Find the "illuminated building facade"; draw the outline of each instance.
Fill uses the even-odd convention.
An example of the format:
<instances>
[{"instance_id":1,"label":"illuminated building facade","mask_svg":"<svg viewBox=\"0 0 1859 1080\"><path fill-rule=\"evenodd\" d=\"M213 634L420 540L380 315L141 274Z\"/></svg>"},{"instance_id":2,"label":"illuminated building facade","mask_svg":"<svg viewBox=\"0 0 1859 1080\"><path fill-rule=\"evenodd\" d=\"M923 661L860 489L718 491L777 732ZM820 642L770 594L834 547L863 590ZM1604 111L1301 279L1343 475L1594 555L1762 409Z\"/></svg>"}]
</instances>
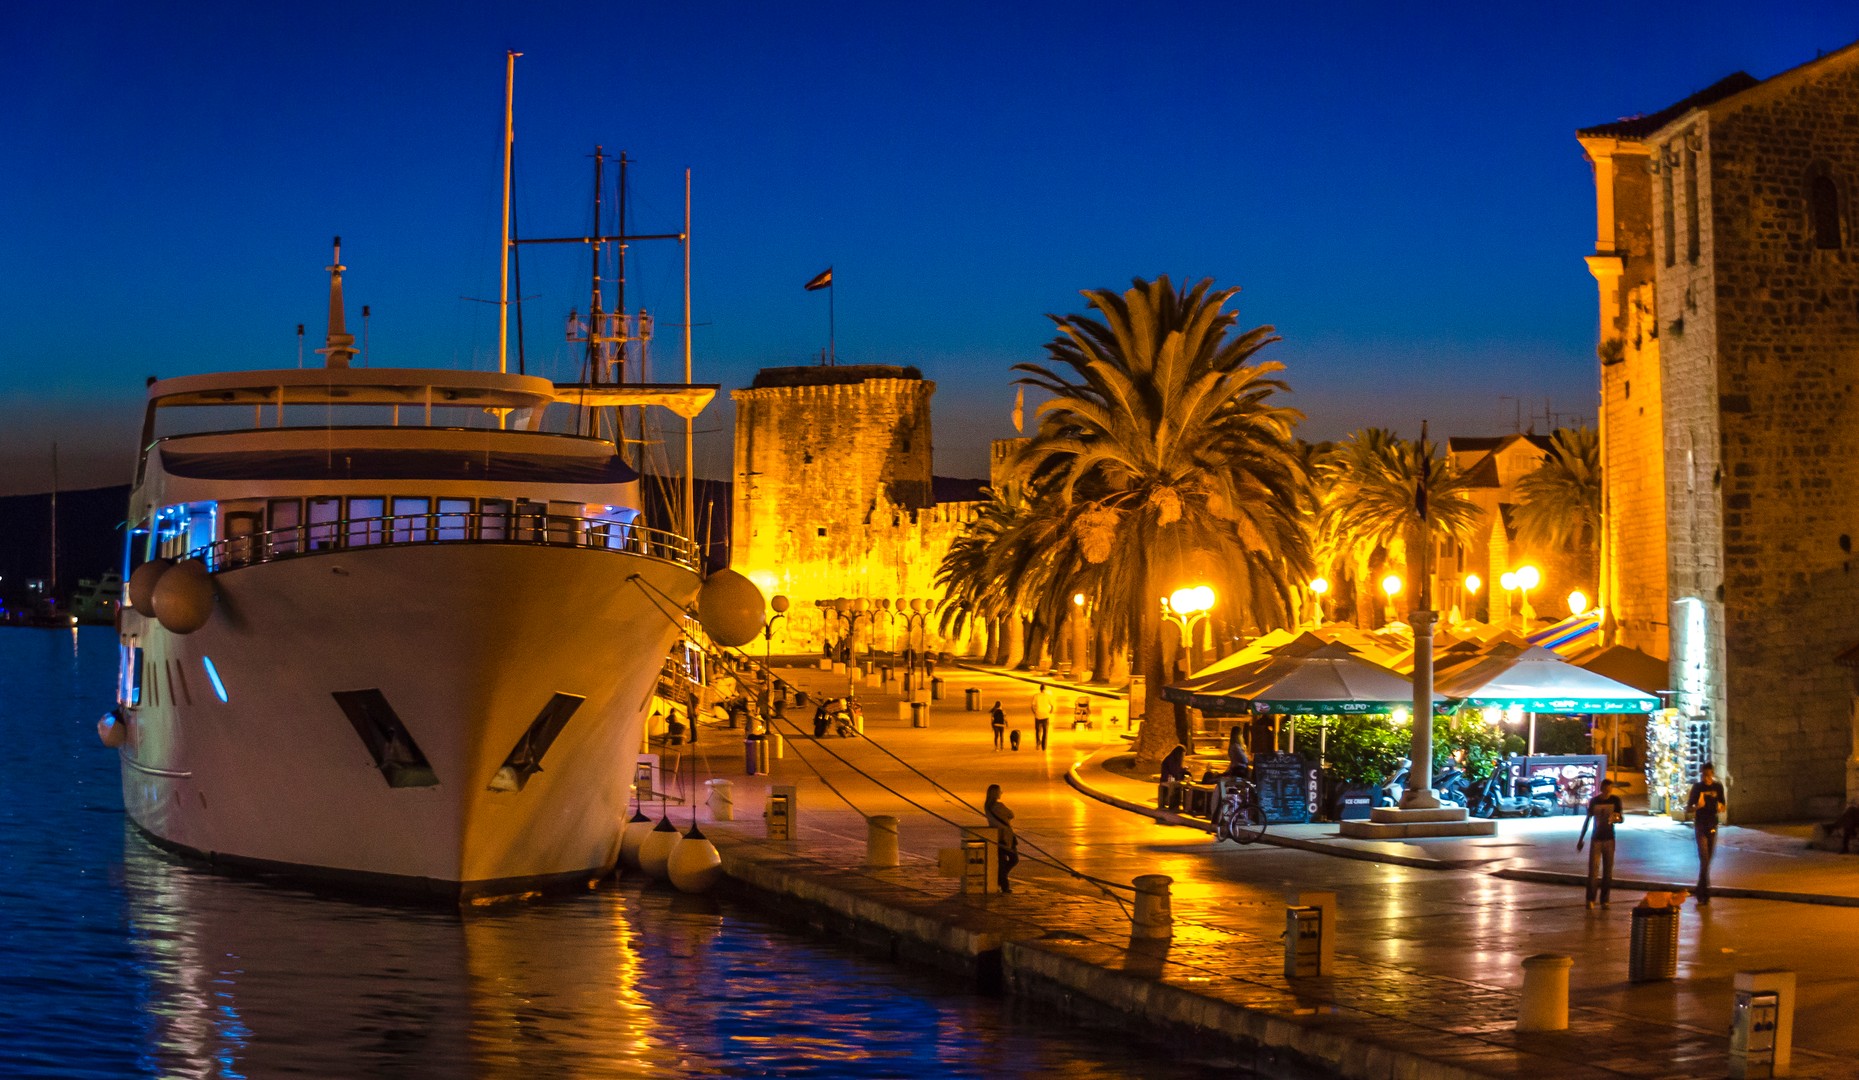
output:
<instances>
[{"instance_id":1,"label":"illuminated building facade","mask_svg":"<svg viewBox=\"0 0 1859 1080\"><path fill-rule=\"evenodd\" d=\"M1853 683L1837 657L1859 639L1859 580L1851 547L1859 524L1859 271L1851 211L1859 194L1859 46L1851 46L1766 80L1737 73L1658 113L1583 129L1577 135L1595 170L1598 241L1588 262L1600 288L1601 442L1606 483L1603 586L1621 642L1670 658L1677 707L1708 722L1710 746L1738 819L1760 821L1821 815L1858 790Z\"/></svg>"}]
</instances>

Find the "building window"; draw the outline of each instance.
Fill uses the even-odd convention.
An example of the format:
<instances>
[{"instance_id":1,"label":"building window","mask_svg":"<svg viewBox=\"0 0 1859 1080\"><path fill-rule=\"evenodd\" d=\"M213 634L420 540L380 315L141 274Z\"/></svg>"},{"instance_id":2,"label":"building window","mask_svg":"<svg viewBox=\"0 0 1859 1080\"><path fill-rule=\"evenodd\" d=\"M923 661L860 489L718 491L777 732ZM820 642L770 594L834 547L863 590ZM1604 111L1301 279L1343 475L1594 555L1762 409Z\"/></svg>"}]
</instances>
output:
<instances>
[{"instance_id":1,"label":"building window","mask_svg":"<svg viewBox=\"0 0 1859 1080\"><path fill-rule=\"evenodd\" d=\"M1815 246L1820 249L1839 249L1842 245L1838 191L1831 177L1822 172L1811 177L1809 184L1809 203Z\"/></svg>"},{"instance_id":2,"label":"building window","mask_svg":"<svg viewBox=\"0 0 1859 1080\"><path fill-rule=\"evenodd\" d=\"M1676 252L1675 239L1676 225L1674 197L1673 167L1676 163L1676 158L1669 146L1661 150L1660 157L1663 202L1662 211L1664 265L1670 267L1676 264Z\"/></svg>"},{"instance_id":3,"label":"building window","mask_svg":"<svg viewBox=\"0 0 1859 1080\"><path fill-rule=\"evenodd\" d=\"M1688 147L1684 152L1684 192L1687 208L1686 222L1687 232L1687 258L1690 263L1697 264L1700 258L1700 214L1697 169L1697 153Z\"/></svg>"},{"instance_id":4,"label":"building window","mask_svg":"<svg viewBox=\"0 0 1859 1080\"><path fill-rule=\"evenodd\" d=\"M824 526L817 529L817 536L824 537L827 535L827 530Z\"/></svg>"}]
</instances>

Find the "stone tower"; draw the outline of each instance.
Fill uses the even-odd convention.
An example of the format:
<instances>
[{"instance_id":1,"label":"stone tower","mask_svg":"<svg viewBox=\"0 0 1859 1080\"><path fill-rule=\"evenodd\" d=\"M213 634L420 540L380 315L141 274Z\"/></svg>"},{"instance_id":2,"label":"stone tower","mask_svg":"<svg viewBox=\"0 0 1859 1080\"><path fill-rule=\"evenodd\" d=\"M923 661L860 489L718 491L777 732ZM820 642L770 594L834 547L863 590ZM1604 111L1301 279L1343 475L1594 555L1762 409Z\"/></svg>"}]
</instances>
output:
<instances>
[{"instance_id":1,"label":"stone tower","mask_svg":"<svg viewBox=\"0 0 1859 1080\"><path fill-rule=\"evenodd\" d=\"M860 365L762 369L748 389L731 391L736 410L731 563L768 592L785 593L795 604L793 640L806 639L813 600L842 597L890 600L933 597L935 569L949 540L973 512L968 503L933 505L931 403L935 385L910 366Z\"/></svg>"},{"instance_id":2,"label":"stone tower","mask_svg":"<svg viewBox=\"0 0 1859 1080\"><path fill-rule=\"evenodd\" d=\"M1859 640L1859 582L1852 551L1859 515L1859 271L1851 211L1859 194L1859 46L1851 46L1762 82L1738 73L1659 113L1582 130L1577 134L1596 168L1598 237L1590 263L1600 287L1603 432L1608 517L1605 573L1625 641L1667 637L1676 707L1710 724L1710 752L1729 784L1735 816L1758 822L1820 814L1849 793L1856 710L1850 672L1837 659Z\"/></svg>"}]
</instances>

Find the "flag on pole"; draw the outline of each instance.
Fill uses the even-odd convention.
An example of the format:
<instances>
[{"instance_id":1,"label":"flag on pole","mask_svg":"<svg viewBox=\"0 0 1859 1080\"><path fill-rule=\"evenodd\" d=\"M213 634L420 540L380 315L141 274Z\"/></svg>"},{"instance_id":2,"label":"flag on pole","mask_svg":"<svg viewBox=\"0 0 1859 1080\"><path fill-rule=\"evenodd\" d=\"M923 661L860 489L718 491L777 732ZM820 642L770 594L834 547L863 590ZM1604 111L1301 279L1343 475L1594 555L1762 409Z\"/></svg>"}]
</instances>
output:
<instances>
[{"instance_id":1,"label":"flag on pole","mask_svg":"<svg viewBox=\"0 0 1859 1080\"><path fill-rule=\"evenodd\" d=\"M1023 434L1024 428L1024 385L1017 389L1016 399L1012 412L1012 421L1017 433Z\"/></svg>"},{"instance_id":2,"label":"flag on pole","mask_svg":"<svg viewBox=\"0 0 1859 1080\"><path fill-rule=\"evenodd\" d=\"M832 286L833 270L830 266L828 268L812 278L804 285L805 291L815 291Z\"/></svg>"}]
</instances>

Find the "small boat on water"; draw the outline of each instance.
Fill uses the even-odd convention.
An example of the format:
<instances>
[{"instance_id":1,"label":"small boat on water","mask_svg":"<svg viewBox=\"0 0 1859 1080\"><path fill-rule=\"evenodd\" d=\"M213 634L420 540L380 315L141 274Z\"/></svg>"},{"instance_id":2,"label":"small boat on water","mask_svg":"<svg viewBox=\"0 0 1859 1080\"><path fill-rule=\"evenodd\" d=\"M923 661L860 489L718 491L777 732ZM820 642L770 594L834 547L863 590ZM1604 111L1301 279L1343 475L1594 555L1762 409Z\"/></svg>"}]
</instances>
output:
<instances>
[{"instance_id":1,"label":"small boat on water","mask_svg":"<svg viewBox=\"0 0 1859 1080\"><path fill-rule=\"evenodd\" d=\"M323 367L189 375L151 383L129 507L117 710L99 726L104 742L119 749L125 807L136 825L160 844L211 860L429 897L466 900L583 882L614 867L646 711L680 627L671 618L699 592L699 556L689 536L646 526L639 473L612 439L548 430L551 410L660 405L692 417L715 391L690 384L561 387L527 374L349 366L357 350L345 327L338 240Z\"/></svg>"},{"instance_id":2,"label":"small boat on water","mask_svg":"<svg viewBox=\"0 0 1859 1080\"><path fill-rule=\"evenodd\" d=\"M77 589L71 598L70 613L80 623L106 625L114 623L123 598L124 583L121 574L113 569L94 579L84 578L79 580Z\"/></svg>"}]
</instances>

